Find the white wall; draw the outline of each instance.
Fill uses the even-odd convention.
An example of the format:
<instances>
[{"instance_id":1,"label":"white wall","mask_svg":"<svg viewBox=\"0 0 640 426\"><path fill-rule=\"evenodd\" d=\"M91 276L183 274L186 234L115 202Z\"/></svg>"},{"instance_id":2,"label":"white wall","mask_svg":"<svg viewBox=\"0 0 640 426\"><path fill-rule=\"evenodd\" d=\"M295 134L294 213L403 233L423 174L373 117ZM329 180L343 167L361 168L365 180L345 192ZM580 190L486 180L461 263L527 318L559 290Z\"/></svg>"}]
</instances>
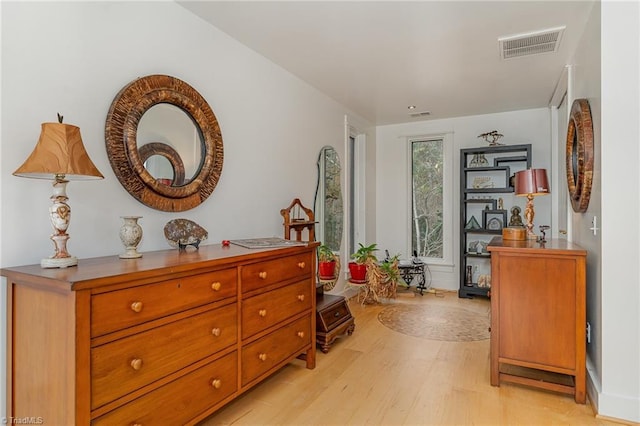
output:
<instances>
[{"instance_id":1,"label":"white wall","mask_svg":"<svg viewBox=\"0 0 640 426\"><path fill-rule=\"evenodd\" d=\"M595 188L595 198L601 197L601 204L590 205L586 213L573 218L575 227L579 229L577 242L591 247L592 237L584 230L591 226L591 217L601 208L601 253L600 290L590 293L589 305L601 309L600 330L595 334L602 341L598 348L602 361L595 384L597 393L595 397L599 413L640 423L640 226L638 222L640 215L640 193L637 188L640 183L640 149L638 143L640 139L640 55L640 4L636 2L616 2L604 1L601 6L601 99L591 97L598 71L592 69L576 77L577 85L595 106L595 116L600 118L596 140L600 147L600 188ZM595 48L589 42L591 36L585 32L585 52ZM598 67L597 61L582 61L587 67ZM597 355L590 348L589 355ZM595 20L599 11L595 10Z\"/></svg>"},{"instance_id":2,"label":"white wall","mask_svg":"<svg viewBox=\"0 0 640 426\"><path fill-rule=\"evenodd\" d=\"M209 231L209 239L204 244L215 244L224 239L283 235L282 218L278 212L298 196L306 206L312 206L317 176L316 162L321 146L332 145L340 153L344 152L344 118L348 113L365 131L368 124L338 104L172 2L1 2L2 59L1 92L2 115L0 168L0 265L4 267L37 263L53 251L48 213L51 191L50 182L16 177L10 175L27 157L35 146L42 122L55 121L57 111L65 117L65 122L79 126L87 152L106 179L92 182L71 182L67 187L73 212L68 246L70 253L80 258L117 254L123 250L118 235L122 215L140 215L144 235L138 250L142 252L170 248L163 237L163 227L171 219L182 217L193 220ZM193 210L174 214L157 211L140 204L120 185L111 168L105 150L104 133L105 119L112 100L121 88L139 76L162 73L182 79L198 90L211 106L220 124L224 142L224 164L220 181L210 198ZM5 337L1 336L3 356L5 352ZM4 300L0 317L5 318Z\"/></svg>"},{"instance_id":3,"label":"white wall","mask_svg":"<svg viewBox=\"0 0 640 426\"><path fill-rule=\"evenodd\" d=\"M41 122L55 120L57 111L63 114L66 122L80 126L87 151L106 179L98 182L71 182L68 187L73 216L70 228L69 251L79 258L118 253L122 248L118 235L122 215L140 215L144 236L139 248L143 251L168 248L161 231L165 223L174 217L188 217L209 230L209 243L231 238L282 235L280 209L299 196L305 205L312 205L316 181L316 158L321 146L329 144L343 152L344 109L329 99L172 2L100 3L87 2L45 3L3 3L2 89L2 200L21 200L17 209L15 203L2 203L2 266L37 262L52 252L47 211L51 189L47 182L14 177L10 174L26 159L37 141ZM138 77L154 73L165 73L182 79L197 89L211 105L220 123L224 141L224 167L217 188L206 202L191 211L172 214L155 211L139 203L124 190L111 170L104 146L104 123L109 106L121 87Z\"/></svg>"},{"instance_id":4,"label":"white wall","mask_svg":"<svg viewBox=\"0 0 640 426\"><path fill-rule=\"evenodd\" d=\"M601 110L602 106L601 87L601 46L600 5L596 4L593 8L586 27L572 61L569 83L570 98L567 106L570 110L574 100L582 98L588 99L593 119L594 143L594 168L591 198L586 212L577 214L569 206L569 215L571 222L571 240L579 244L588 251L587 262L587 321L591 326L591 343L587 344L587 367L592 388L601 389L600 379L602 375L602 288L601 263L602 253L601 240L602 232L593 233L589 228L594 217L602 221L602 169ZM591 399L601 391L590 390Z\"/></svg>"},{"instance_id":5,"label":"white wall","mask_svg":"<svg viewBox=\"0 0 640 426\"><path fill-rule=\"evenodd\" d=\"M550 114L548 109L544 108L502 113L415 122L395 125L379 126L377 130L376 176L377 198L376 242L381 250L388 249L390 253L400 253L404 259L410 257L408 228L410 196L407 190L409 169L408 164L409 149L408 138L451 133L453 145L448 151L453 154L452 170L444 172L452 175L453 202L451 208L453 229L452 236L452 265L438 266L429 266L433 276L432 286L436 288L457 290L459 286L459 165L460 149L487 145L478 135L496 129L505 136L499 142L511 145L532 143L532 167L550 169L551 161ZM537 197L534 202L535 206L535 224L551 224L551 197ZM513 205L518 205L524 210L526 199L514 197ZM505 208L509 210L513 206L505 203Z\"/></svg>"}]
</instances>

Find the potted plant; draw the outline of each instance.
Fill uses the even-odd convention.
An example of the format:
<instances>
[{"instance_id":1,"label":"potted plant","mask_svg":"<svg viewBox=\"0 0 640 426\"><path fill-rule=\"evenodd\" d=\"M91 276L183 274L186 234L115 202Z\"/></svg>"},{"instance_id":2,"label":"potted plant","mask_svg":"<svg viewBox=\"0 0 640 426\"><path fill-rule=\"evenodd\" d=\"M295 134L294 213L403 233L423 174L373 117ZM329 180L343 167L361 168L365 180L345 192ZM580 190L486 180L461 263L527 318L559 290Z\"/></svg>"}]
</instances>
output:
<instances>
[{"instance_id":1,"label":"potted plant","mask_svg":"<svg viewBox=\"0 0 640 426\"><path fill-rule=\"evenodd\" d=\"M377 261L377 259L373 252L377 250L377 244L372 244L368 246L365 246L359 242L359 249L351 255L352 262L349 262L349 269L352 282L366 282L367 261L370 260Z\"/></svg>"},{"instance_id":2,"label":"potted plant","mask_svg":"<svg viewBox=\"0 0 640 426\"><path fill-rule=\"evenodd\" d=\"M405 285L398 266L399 262L399 254L392 257L381 262L379 266L380 274L380 282L378 283L380 286L379 292L381 297L392 298L396 298L396 291L398 284Z\"/></svg>"},{"instance_id":3,"label":"potted plant","mask_svg":"<svg viewBox=\"0 0 640 426\"><path fill-rule=\"evenodd\" d=\"M321 280L332 280L335 278L336 258L334 253L327 245L322 244L317 248L318 258L318 275Z\"/></svg>"}]
</instances>

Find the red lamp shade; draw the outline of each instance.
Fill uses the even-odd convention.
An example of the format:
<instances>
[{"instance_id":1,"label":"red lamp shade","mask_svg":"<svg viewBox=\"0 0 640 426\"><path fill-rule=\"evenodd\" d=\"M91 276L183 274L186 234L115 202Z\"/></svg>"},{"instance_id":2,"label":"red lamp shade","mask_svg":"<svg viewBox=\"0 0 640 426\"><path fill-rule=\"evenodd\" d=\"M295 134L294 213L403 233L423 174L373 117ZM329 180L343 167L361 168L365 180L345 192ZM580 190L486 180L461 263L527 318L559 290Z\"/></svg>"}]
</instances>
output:
<instances>
[{"instance_id":1,"label":"red lamp shade","mask_svg":"<svg viewBox=\"0 0 640 426\"><path fill-rule=\"evenodd\" d=\"M545 195L550 192L546 170L544 169L529 169L521 171L515 173L515 191L516 195L521 196L534 195L532 196Z\"/></svg>"}]
</instances>

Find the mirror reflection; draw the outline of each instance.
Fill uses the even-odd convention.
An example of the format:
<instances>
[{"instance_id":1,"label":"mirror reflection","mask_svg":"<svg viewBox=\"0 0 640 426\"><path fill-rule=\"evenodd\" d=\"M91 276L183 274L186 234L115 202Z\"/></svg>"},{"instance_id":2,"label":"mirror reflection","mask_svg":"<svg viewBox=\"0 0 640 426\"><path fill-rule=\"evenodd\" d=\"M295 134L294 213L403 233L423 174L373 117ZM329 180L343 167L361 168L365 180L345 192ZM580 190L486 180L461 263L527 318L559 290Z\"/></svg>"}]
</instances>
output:
<instances>
[{"instance_id":1,"label":"mirror reflection","mask_svg":"<svg viewBox=\"0 0 640 426\"><path fill-rule=\"evenodd\" d=\"M315 208L315 218L317 222L316 233L316 239L326 245L335 252L339 252L341 244L343 227L343 202L341 188L341 170L339 158L335 148L326 146L321 149L317 162L318 170L318 182L316 191Z\"/></svg>"},{"instance_id":2,"label":"mirror reflection","mask_svg":"<svg viewBox=\"0 0 640 426\"><path fill-rule=\"evenodd\" d=\"M174 161L160 152L156 152L143 161L146 170L158 181L168 185L177 186L188 184L198 173L201 167L203 159L203 141L197 127L190 116L179 107L165 103L160 103L148 109L142 116L138 125L137 138L137 145L139 150L143 147L150 144L166 144L164 151L174 151L177 155ZM184 177L180 182L175 179L176 173L175 166L178 161L184 168Z\"/></svg>"},{"instance_id":3,"label":"mirror reflection","mask_svg":"<svg viewBox=\"0 0 640 426\"><path fill-rule=\"evenodd\" d=\"M174 169L171 163L168 159L161 155L152 155L143 163L145 168L151 175L155 177L157 181L168 186L173 184L175 174Z\"/></svg>"}]
</instances>

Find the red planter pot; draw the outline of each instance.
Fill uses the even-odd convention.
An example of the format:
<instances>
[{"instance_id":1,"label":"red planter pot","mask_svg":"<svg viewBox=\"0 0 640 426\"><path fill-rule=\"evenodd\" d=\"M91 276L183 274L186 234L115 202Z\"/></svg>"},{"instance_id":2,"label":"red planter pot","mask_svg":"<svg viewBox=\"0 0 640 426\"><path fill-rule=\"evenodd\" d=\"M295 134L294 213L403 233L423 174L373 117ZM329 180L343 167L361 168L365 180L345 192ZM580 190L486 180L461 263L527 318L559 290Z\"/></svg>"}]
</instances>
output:
<instances>
[{"instance_id":1,"label":"red planter pot","mask_svg":"<svg viewBox=\"0 0 640 426\"><path fill-rule=\"evenodd\" d=\"M336 264L335 260L330 262L318 262L318 274L320 279L325 280L331 280L335 278L335 268Z\"/></svg>"},{"instance_id":2,"label":"red planter pot","mask_svg":"<svg viewBox=\"0 0 640 426\"><path fill-rule=\"evenodd\" d=\"M353 262L349 262L349 269L351 278L349 279L353 282L357 282L362 283L366 282L366 264L360 264Z\"/></svg>"}]
</instances>

